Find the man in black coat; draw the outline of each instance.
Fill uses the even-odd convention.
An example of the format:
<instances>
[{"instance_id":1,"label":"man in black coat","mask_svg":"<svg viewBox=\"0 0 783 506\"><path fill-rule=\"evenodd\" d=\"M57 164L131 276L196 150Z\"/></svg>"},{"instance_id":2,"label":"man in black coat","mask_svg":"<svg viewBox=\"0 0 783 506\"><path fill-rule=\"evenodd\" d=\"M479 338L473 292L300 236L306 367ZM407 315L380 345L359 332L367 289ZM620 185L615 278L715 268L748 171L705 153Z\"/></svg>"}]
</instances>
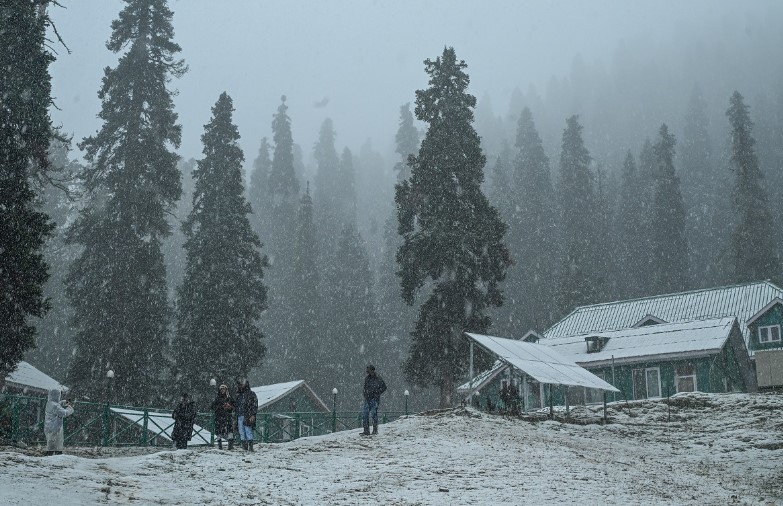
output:
<instances>
[{"instance_id":1,"label":"man in black coat","mask_svg":"<svg viewBox=\"0 0 783 506\"><path fill-rule=\"evenodd\" d=\"M188 393L183 393L181 400L172 414L172 418L175 420L174 427L172 431L172 439L175 443L176 449L186 449L188 442L192 437L194 423L196 416L196 411L194 402L189 399Z\"/></svg>"},{"instance_id":2,"label":"man in black coat","mask_svg":"<svg viewBox=\"0 0 783 506\"><path fill-rule=\"evenodd\" d=\"M386 385L382 378L376 373L374 365L367 365L363 393L364 397L363 412L363 431L360 435L378 435L378 415L377 413L381 395L386 391ZM371 434L369 431L369 420L371 416L373 424L373 430Z\"/></svg>"},{"instance_id":3,"label":"man in black coat","mask_svg":"<svg viewBox=\"0 0 783 506\"><path fill-rule=\"evenodd\" d=\"M258 410L258 400L256 395L250 388L249 380L240 380L238 383L237 400L236 405L238 429L243 449L253 451L254 438L253 431L256 426L256 418Z\"/></svg>"},{"instance_id":4,"label":"man in black coat","mask_svg":"<svg viewBox=\"0 0 783 506\"><path fill-rule=\"evenodd\" d=\"M233 450L233 433L232 428L233 424L232 415L235 408L235 404L229 393L227 385L223 384L219 387L218 393L212 404L212 409L214 413L214 432L218 439L218 448L223 450L222 441L225 438L228 442L228 450Z\"/></svg>"}]
</instances>

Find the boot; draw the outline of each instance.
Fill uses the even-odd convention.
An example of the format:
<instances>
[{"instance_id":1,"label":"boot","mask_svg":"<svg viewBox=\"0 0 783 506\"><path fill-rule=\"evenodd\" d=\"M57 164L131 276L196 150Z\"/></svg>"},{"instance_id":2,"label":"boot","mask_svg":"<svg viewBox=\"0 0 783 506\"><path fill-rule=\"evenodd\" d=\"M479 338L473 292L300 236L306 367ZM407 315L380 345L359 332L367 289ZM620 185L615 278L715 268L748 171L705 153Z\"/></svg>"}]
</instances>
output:
<instances>
[{"instance_id":1,"label":"boot","mask_svg":"<svg viewBox=\"0 0 783 506\"><path fill-rule=\"evenodd\" d=\"M218 448L219 450L223 450L222 439L218 439Z\"/></svg>"},{"instance_id":2,"label":"boot","mask_svg":"<svg viewBox=\"0 0 783 506\"><path fill-rule=\"evenodd\" d=\"M233 446L234 442L233 439L229 439L228 441L228 445L227 449L230 451L233 450Z\"/></svg>"},{"instance_id":3,"label":"boot","mask_svg":"<svg viewBox=\"0 0 783 506\"><path fill-rule=\"evenodd\" d=\"M244 450L248 450L248 442L246 440L242 440L242 447Z\"/></svg>"},{"instance_id":4,"label":"boot","mask_svg":"<svg viewBox=\"0 0 783 506\"><path fill-rule=\"evenodd\" d=\"M378 433L378 426L377 424L373 424L373 428L372 435L377 435Z\"/></svg>"},{"instance_id":5,"label":"boot","mask_svg":"<svg viewBox=\"0 0 783 506\"><path fill-rule=\"evenodd\" d=\"M369 428L369 424L364 424L363 427L363 432L359 435L366 436L370 435Z\"/></svg>"},{"instance_id":6,"label":"boot","mask_svg":"<svg viewBox=\"0 0 783 506\"><path fill-rule=\"evenodd\" d=\"M45 454L47 456L51 456L55 455L55 452L53 451L46 451Z\"/></svg>"},{"instance_id":7,"label":"boot","mask_svg":"<svg viewBox=\"0 0 783 506\"><path fill-rule=\"evenodd\" d=\"M61 451L55 451L54 454L57 455L61 455L64 453Z\"/></svg>"},{"instance_id":8,"label":"boot","mask_svg":"<svg viewBox=\"0 0 783 506\"><path fill-rule=\"evenodd\" d=\"M254 452L254 441L250 440L248 443L248 448L250 452Z\"/></svg>"}]
</instances>

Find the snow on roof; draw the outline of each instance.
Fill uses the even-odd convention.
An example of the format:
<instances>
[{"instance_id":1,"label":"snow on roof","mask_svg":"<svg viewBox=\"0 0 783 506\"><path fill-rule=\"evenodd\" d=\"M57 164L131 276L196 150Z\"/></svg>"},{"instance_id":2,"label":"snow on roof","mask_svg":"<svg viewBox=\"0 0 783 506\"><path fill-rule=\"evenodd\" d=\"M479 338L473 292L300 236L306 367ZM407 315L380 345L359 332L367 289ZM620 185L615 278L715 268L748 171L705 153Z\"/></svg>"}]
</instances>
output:
<instances>
[{"instance_id":1,"label":"snow on roof","mask_svg":"<svg viewBox=\"0 0 783 506\"><path fill-rule=\"evenodd\" d=\"M170 414L157 412L147 412L147 430L172 442L171 434L173 430L174 421ZM188 443L195 446L200 445L212 445L210 444L212 434L206 429L194 423L193 430L193 434ZM144 412L130 409L110 407L111 411L134 423L142 427L144 426Z\"/></svg>"},{"instance_id":2,"label":"snow on roof","mask_svg":"<svg viewBox=\"0 0 783 506\"><path fill-rule=\"evenodd\" d=\"M652 357L675 355L683 357L711 355L720 352L728 339L736 321L735 317L722 318L681 323L653 325L606 332L593 332L582 335L548 339L545 344L579 364L586 365L610 364L613 356L616 362L638 361ZM605 345L599 352L587 353L586 337L599 337L608 338Z\"/></svg>"},{"instance_id":3,"label":"snow on roof","mask_svg":"<svg viewBox=\"0 0 783 506\"><path fill-rule=\"evenodd\" d=\"M304 380L297 380L295 381L261 386L250 388L258 397L259 409L262 409L284 397L290 393L301 387L305 389L305 393L312 398L314 402L322 407L326 411L330 411L328 407L306 383Z\"/></svg>"},{"instance_id":4,"label":"snow on roof","mask_svg":"<svg viewBox=\"0 0 783 506\"><path fill-rule=\"evenodd\" d=\"M472 381L469 381L461 385L457 389L458 392L469 392L472 390L479 390L482 388L493 379L502 371L509 366L498 359L491 368L475 376Z\"/></svg>"},{"instance_id":5,"label":"snow on roof","mask_svg":"<svg viewBox=\"0 0 783 506\"><path fill-rule=\"evenodd\" d=\"M5 378L6 383L18 388L26 388L46 392L53 389L58 389L66 392L69 389L54 379L36 368L27 362L22 361L18 363L17 369Z\"/></svg>"},{"instance_id":6,"label":"snow on roof","mask_svg":"<svg viewBox=\"0 0 783 506\"><path fill-rule=\"evenodd\" d=\"M769 281L744 284L663 295L624 301L619 301L579 307L543 333L546 338L555 338L629 328L647 316L653 316L667 322L674 323L733 316L737 318L742 333L747 343L749 332L747 325L748 320L776 298L783 297L783 290Z\"/></svg>"},{"instance_id":7,"label":"snow on roof","mask_svg":"<svg viewBox=\"0 0 783 506\"><path fill-rule=\"evenodd\" d=\"M576 386L619 392L619 390L562 355L549 346L490 336L466 333L468 337L504 362L527 374L540 383Z\"/></svg>"}]
</instances>

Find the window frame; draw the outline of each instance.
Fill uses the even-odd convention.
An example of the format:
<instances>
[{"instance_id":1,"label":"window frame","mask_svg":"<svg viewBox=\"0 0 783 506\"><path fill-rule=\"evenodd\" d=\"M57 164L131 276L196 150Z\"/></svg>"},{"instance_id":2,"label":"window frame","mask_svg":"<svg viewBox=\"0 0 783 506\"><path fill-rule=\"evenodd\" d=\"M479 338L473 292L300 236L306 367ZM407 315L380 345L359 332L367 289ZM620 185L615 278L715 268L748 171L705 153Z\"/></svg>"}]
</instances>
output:
<instances>
[{"instance_id":1,"label":"window frame","mask_svg":"<svg viewBox=\"0 0 783 506\"><path fill-rule=\"evenodd\" d=\"M781 342L781 330L779 324L772 325L758 326L758 334L759 344L767 344L777 342ZM777 339L772 339L772 330L777 328ZM765 340L762 339L763 334L762 330L766 330L767 339Z\"/></svg>"},{"instance_id":2,"label":"window frame","mask_svg":"<svg viewBox=\"0 0 783 506\"><path fill-rule=\"evenodd\" d=\"M662 388L660 367L647 367L641 368L632 369L632 381L634 393L634 397L636 400L643 399L657 399L662 398ZM645 397L637 397L636 385L633 380L635 371L641 371L644 378L644 393ZM657 375L657 382L658 396L650 396L650 383L648 379L648 372L655 371Z\"/></svg>"},{"instance_id":3,"label":"window frame","mask_svg":"<svg viewBox=\"0 0 783 506\"><path fill-rule=\"evenodd\" d=\"M675 375L674 379L676 392L679 393L681 392L679 383L681 379L692 378L693 386L693 392L698 391L698 387L696 369L696 365L692 363L685 364L680 364L683 366L693 367L693 373L683 375L679 374L678 369L679 366L675 366ZM682 391L685 392L691 392L689 391Z\"/></svg>"}]
</instances>

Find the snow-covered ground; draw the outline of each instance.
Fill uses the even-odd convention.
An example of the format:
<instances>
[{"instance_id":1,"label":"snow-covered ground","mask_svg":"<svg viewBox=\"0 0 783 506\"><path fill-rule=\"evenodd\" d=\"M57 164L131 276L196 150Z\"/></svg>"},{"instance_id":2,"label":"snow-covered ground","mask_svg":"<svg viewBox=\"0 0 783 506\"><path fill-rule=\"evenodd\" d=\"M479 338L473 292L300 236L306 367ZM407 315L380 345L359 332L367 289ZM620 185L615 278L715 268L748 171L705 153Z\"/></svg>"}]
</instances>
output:
<instances>
[{"instance_id":1,"label":"snow-covered ground","mask_svg":"<svg viewBox=\"0 0 783 506\"><path fill-rule=\"evenodd\" d=\"M276 505L343 504L423 505L436 504L725 504L783 504L783 395L728 395L682 394L672 398L671 421L664 401L639 401L610 408L608 425L532 421L486 414L463 408L411 417L382 426L380 436L365 439L353 431L277 444L257 445L255 453L206 449L141 454L140 449L66 449L67 456L44 457L7 448L0 452L0 505L65 504L272 504ZM596 416L583 407L572 414L583 423Z\"/></svg>"}]
</instances>

